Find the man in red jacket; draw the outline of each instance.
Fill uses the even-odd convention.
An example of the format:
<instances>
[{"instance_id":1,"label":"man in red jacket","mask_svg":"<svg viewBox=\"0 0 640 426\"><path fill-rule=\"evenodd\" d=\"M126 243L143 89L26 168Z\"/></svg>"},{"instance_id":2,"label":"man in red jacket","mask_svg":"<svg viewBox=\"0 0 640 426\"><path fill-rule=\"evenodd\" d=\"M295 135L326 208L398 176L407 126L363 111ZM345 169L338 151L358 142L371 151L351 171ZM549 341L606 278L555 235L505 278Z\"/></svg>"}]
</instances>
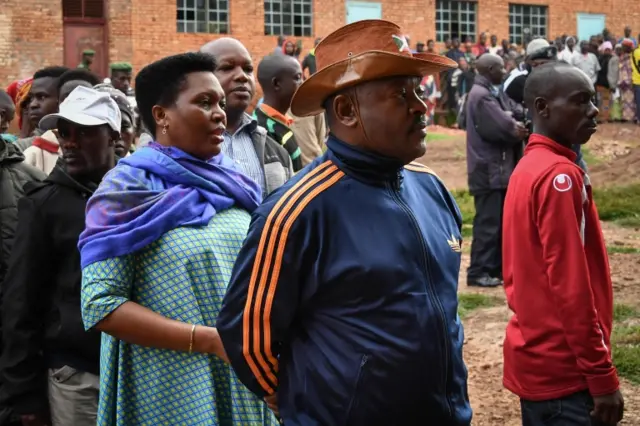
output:
<instances>
[{"instance_id":1,"label":"man in red jacket","mask_svg":"<svg viewBox=\"0 0 640 426\"><path fill-rule=\"evenodd\" d=\"M507 327L504 348L504 386L521 398L523 426L615 425L623 416L623 401L616 372L611 359L610 338L612 326L613 296L607 254L588 176L574 163L576 155L571 149L572 144L585 144L596 130L597 109L591 100L595 94L593 84L583 72L563 62L553 62L536 68L527 80L525 87L525 103L532 112L534 132L510 180L504 207L503 266L505 289L509 305L514 314Z\"/></svg>"}]
</instances>

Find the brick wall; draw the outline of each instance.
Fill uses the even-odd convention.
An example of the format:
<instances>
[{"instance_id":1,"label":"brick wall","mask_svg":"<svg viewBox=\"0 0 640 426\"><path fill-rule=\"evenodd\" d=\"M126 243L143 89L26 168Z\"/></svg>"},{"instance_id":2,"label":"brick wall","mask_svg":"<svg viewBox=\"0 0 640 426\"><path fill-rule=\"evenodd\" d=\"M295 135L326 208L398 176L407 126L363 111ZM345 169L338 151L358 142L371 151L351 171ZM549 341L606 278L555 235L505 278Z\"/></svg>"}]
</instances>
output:
<instances>
[{"instance_id":1,"label":"brick wall","mask_svg":"<svg viewBox=\"0 0 640 426\"><path fill-rule=\"evenodd\" d=\"M131 61L137 71L146 64L167 55L197 49L203 44L215 38L215 35L176 33L176 0L108 0L109 61ZM0 84L4 85L13 79L26 77L42 66L60 64L63 59L61 0L0 0ZM606 0L602 2L579 0L479 0L477 22L478 31L486 31L497 34L499 39L508 37L508 2L549 5L549 36L576 32L576 12L606 13L608 27L616 34L621 34L624 25L632 25L635 37L640 30L640 8L635 0ZM264 36L263 0L229 0L231 36L236 37L246 45L256 61L272 51L276 43L276 37ZM412 44L435 37L435 0L382 0L383 18L399 23L411 37ZM314 0L314 36L324 36L345 23L346 11L345 0ZM315 37L303 38L304 48L303 55L311 48Z\"/></svg>"},{"instance_id":2,"label":"brick wall","mask_svg":"<svg viewBox=\"0 0 640 426\"><path fill-rule=\"evenodd\" d=\"M45 66L61 64L63 59L63 45L61 1L35 0L0 0L0 87L4 87L13 80L30 76L36 70Z\"/></svg>"}]
</instances>

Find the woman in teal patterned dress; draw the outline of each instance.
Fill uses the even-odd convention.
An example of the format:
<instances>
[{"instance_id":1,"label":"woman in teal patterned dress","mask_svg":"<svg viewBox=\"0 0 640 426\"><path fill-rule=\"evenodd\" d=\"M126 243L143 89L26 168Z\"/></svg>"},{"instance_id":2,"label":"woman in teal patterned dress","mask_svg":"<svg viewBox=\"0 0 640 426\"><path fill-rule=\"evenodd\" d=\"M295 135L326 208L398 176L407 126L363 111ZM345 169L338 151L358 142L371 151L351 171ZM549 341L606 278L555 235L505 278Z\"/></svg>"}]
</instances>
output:
<instances>
[{"instance_id":1,"label":"woman in teal patterned dress","mask_svg":"<svg viewBox=\"0 0 640 426\"><path fill-rule=\"evenodd\" d=\"M219 152L226 121L224 110L224 93L214 74L216 60L204 54L190 53L165 58L142 69L136 79L136 100L146 127L152 130L155 141L120 162L104 179L87 206L86 228L79 240L82 266L82 312L86 329L95 328L103 332L100 377L99 425L135 426L140 425L274 425L278 422L266 406L243 386L225 361L226 355L214 326L234 262L248 229L251 213L261 201L259 186L235 170L232 161Z\"/></svg>"}]
</instances>

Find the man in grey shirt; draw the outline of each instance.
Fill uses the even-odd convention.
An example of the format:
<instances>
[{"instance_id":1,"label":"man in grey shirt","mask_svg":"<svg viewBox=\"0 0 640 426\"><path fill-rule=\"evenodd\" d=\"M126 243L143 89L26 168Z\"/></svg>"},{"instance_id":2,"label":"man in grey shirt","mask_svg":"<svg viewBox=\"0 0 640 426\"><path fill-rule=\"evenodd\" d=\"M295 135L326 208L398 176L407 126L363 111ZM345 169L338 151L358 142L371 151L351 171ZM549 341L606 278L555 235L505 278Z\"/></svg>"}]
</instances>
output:
<instances>
[{"instance_id":1,"label":"man in grey shirt","mask_svg":"<svg viewBox=\"0 0 640 426\"><path fill-rule=\"evenodd\" d=\"M595 54L591 53L589 50L588 41L581 41L580 46L581 52L573 56L571 61L572 65L582 70L591 80L594 84L596 83L598 74L601 69L598 59Z\"/></svg>"}]
</instances>

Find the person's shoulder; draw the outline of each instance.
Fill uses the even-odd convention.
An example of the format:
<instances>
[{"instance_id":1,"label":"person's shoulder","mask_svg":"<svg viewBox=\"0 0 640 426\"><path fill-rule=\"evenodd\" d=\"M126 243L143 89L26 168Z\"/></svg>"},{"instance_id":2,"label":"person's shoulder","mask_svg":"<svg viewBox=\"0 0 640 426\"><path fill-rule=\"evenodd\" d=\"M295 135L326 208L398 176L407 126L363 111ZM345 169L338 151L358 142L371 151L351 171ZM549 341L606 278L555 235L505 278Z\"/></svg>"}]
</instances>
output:
<instances>
[{"instance_id":1,"label":"person's shoulder","mask_svg":"<svg viewBox=\"0 0 640 426\"><path fill-rule=\"evenodd\" d=\"M315 207L318 203L311 203L313 200L324 199L327 191L342 179L345 175L333 162L327 159L326 155L317 158L311 163L298 172L283 185L271 193L258 208L255 213L264 217L267 217L283 210L285 206L289 206L287 211L298 210L299 214L305 215ZM334 201L332 197L329 201Z\"/></svg>"},{"instance_id":2,"label":"person's shoulder","mask_svg":"<svg viewBox=\"0 0 640 426\"><path fill-rule=\"evenodd\" d=\"M410 183L415 182L426 188L435 188L439 193L444 194L444 193L448 194L449 191L444 182L437 174L434 170L427 166L416 161L414 161L404 166L405 173L408 178Z\"/></svg>"},{"instance_id":3,"label":"person's shoulder","mask_svg":"<svg viewBox=\"0 0 640 426\"><path fill-rule=\"evenodd\" d=\"M11 164L6 167L8 167L15 170L24 176L24 181L43 181L48 176L43 171L23 161Z\"/></svg>"},{"instance_id":4,"label":"person's shoulder","mask_svg":"<svg viewBox=\"0 0 640 426\"><path fill-rule=\"evenodd\" d=\"M551 161L548 161L546 165L538 169L534 176L533 188L534 192L542 191L546 193L549 189L553 188L559 192L566 192L572 189L581 189L584 182L584 173L579 166L565 157L558 156Z\"/></svg>"}]
</instances>

